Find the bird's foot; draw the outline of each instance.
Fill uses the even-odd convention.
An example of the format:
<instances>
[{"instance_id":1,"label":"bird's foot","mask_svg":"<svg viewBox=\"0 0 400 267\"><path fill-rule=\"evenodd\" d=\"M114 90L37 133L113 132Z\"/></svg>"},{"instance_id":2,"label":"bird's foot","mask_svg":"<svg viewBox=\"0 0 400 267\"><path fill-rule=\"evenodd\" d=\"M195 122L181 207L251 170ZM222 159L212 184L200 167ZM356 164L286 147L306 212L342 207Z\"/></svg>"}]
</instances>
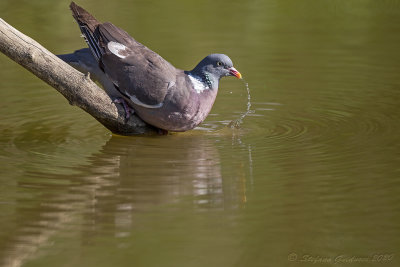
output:
<instances>
[{"instance_id":1,"label":"bird's foot","mask_svg":"<svg viewBox=\"0 0 400 267\"><path fill-rule=\"evenodd\" d=\"M130 116L134 114L134 109L130 107L127 103L124 98L120 97L113 100L113 102L117 104L122 104L123 107L125 112L125 118L126 120L130 118Z\"/></svg>"}]
</instances>

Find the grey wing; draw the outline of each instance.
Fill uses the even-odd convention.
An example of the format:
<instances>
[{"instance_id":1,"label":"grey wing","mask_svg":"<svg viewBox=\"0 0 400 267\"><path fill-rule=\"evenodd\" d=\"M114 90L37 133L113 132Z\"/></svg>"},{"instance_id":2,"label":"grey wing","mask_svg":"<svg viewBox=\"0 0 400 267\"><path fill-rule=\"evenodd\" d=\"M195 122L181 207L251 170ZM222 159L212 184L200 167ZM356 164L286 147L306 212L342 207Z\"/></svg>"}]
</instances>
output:
<instances>
[{"instance_id":1,"label":"grey wing","mask_svg":"<svg viewBox=\"0 0 400 267\"><path fill-rule=\"evenodd\" d=\"M104 52L100 60L100 65L108 76L117 86L122 94L127 95L134 103L137 100L145 106L154 107L158 107L164 100L169 89L175 84L177 71L172 65L156 53L146 47L135 40L124 31L110 23L105 23L98 26L95 34L99 37Z\"/></svg>"}]
</instances>

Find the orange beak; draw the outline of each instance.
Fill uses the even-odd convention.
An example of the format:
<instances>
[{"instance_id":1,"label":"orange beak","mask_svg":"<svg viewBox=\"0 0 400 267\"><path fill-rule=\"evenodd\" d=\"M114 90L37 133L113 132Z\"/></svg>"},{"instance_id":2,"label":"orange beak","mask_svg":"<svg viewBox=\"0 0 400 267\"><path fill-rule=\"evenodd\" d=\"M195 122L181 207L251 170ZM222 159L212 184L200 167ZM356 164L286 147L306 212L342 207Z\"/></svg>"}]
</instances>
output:
<instances>
[{"instance_id":1,"label":"orange beak","mask_svg":"<svg viewBox=\"0 0 400 267\"><path fill-rule=\"evenodd\" d=\"M238 79L242 79L242 76L240 72L238 71L233 67L232 67L228 69L230 73L230 75L237 77Z\"/></svg>"}]
</instances>

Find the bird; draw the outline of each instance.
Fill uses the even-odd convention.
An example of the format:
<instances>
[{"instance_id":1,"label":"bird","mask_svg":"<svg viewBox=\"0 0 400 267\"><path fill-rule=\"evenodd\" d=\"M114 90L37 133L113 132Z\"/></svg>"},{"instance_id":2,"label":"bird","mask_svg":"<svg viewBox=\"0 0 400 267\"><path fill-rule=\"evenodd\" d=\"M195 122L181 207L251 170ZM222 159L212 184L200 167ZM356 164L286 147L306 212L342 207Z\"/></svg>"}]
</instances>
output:
<instances>
[{"instance_id":1,"label":"bird","mask_svg":"<svg viewBox=\"0 0 400 267\"><path fill-rule=\"evenodd\" d=\"M120 95L115 102L122 103L128 119L130 113L134 113L147 123L165 132L184 132L194 128L204 121L211 109L216 99L220 78L227 76L233 76L241 79L242 75L233 65L232 61L226 54L211 54L202 59L192 70L187 71L176 68L158 54L137 41L122 29L109 22L101 23L85 9L79 6L75 2L71 2L70 7L72 14L78 25L93 57L97 65L97 76L102 76L103 80L107 80L108 88L113 86ZM75 52L75 56L80 54Z\"/></svg>"}]
</instances>

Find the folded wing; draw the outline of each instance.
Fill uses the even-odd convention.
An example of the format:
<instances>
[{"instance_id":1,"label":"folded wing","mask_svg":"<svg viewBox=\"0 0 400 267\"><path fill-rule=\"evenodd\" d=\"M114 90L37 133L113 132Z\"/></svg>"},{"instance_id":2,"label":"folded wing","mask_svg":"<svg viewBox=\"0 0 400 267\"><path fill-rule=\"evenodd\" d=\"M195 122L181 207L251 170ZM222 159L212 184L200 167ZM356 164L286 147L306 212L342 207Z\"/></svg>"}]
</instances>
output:
<instances>
[{"instance_id":1,"label":"folded wing","mask_svg":"<svg viewBox=\"0 0 400 267\"><path fill-rule=\"evenodd\" d=\"M72 2L70 7L79 26L92 53L98 61L100 67L112 81L120 92L136 104L141 104L146 107L161 107L164 100L169 90L175 83L177 71L172 65L160 56L131 37L128 33L109 22L103 23L98 22L92 15L82 8Z\"/></svg>"}]
</instances>

